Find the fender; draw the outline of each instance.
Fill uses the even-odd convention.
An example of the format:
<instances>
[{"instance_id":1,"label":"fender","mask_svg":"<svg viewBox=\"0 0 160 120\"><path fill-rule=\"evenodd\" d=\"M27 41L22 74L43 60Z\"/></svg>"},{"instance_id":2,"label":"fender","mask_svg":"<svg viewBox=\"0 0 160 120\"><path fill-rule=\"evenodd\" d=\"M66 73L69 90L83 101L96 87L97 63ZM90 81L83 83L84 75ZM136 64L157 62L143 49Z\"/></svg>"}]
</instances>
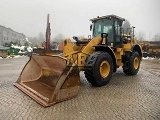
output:
<instances>
[{"instance_id":1,"label":"fender","mask_svg":"<svg viewBox=\"0 0 160 120\"><path fill-rule=\"evenodd\" d=\"M142 60L143 55L142 51L142 47L140 45L136 44L134 46L133 44L131 51L134 52L135 51L139 53L141 60Z\"/></svg>"},{"instance_id":2,"label":"fender","mask_svg":"<svg viewBox=\"0 0 160 120\"><path fill-rule=\"evenodd\" d=\"M117 66L116 67L117 63L116 56L114 52L111 47L107 46L102 46L104 45L101 46L100 44L99 46L95 46L95 51L104 51L108 53L109 53L113 60L114 70L114 72L116 72Z\"/></svg>"}]
</instances>

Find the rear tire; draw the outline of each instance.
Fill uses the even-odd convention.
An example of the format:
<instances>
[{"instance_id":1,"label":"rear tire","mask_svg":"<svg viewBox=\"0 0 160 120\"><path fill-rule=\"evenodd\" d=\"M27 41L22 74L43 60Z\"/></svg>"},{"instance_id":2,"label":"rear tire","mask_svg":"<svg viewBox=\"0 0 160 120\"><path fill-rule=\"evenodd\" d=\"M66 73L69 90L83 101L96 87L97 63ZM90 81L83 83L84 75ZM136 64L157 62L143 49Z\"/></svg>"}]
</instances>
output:
<instances>
[{"instance_id":1,"label":"rear tire","mask_svg":"<svg viewBox=\"0 0 160 120\"><path fill-rule=\"evenodd\" d=\"M93 53L87 58L85 70L85 76L90 83L95 86L103 86L107 84L110 80L112 76L113 70L113 61L111 57L108 53L104 52L102 52L98 51L100 52L95 52Z\"/></svg>"},{"instance_id":2,"label":"rear tire","mask_svg":"<svg viewBox=\"0 0 160 120\"><path fill-rule=\"evenodd\" d=\"M123 67L123 72L127 75L136 75L138 73L140 64L140 57L138 52L134 52L131 56L129 60L128 61L128 68Z\"/></svg>"}]
</instances>

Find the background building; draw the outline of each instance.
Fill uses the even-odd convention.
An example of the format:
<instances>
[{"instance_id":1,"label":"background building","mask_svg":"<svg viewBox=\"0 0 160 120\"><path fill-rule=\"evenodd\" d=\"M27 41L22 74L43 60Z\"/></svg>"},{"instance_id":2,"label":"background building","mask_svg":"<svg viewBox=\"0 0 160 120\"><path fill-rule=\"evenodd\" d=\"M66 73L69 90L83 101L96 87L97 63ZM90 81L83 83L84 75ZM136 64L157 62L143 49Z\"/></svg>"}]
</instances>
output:
<instances>
[{"instance_id":1,"label":"background building","mask_svg":"<svg viewBox=\"0 0 160 120\"><path fill-rule=\"evenodd\" d=\"M24 34L23 33L19 33L15 31L10 28L6 28L5 26L0 25L0 46L5 46L10 43L12 42L15 43L23 45L25 41L26 38Z\"/></svg>"}]
</instances>

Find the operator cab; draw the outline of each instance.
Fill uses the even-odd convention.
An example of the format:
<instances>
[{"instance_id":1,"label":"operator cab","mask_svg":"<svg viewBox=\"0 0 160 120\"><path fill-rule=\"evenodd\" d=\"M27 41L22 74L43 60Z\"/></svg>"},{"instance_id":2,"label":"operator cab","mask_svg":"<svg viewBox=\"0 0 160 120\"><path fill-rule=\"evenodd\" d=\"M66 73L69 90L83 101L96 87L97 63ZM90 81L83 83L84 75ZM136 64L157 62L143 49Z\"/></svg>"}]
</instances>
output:
<instances>
[{"instance_id":1,"label":"operator cab","mask_svg":"<svg viewBox=\"0 0 160 120\"><path fill-rule=\"evenodd\" d=\"M123 30L122 29L122 23L126 20L123 18L119 17L115 15L106 15L108 16L104 16L91 19L90 21L92 21L93 25L93 29L92 29L92 24L90 28L90 29L94 30L93 31L93 37L101 36L102 37L103 37L105 33L107 38L107 39L105 44L109 46L116 47L121 47L123 43L122 34Z\"/></svg>"}]
</instances>

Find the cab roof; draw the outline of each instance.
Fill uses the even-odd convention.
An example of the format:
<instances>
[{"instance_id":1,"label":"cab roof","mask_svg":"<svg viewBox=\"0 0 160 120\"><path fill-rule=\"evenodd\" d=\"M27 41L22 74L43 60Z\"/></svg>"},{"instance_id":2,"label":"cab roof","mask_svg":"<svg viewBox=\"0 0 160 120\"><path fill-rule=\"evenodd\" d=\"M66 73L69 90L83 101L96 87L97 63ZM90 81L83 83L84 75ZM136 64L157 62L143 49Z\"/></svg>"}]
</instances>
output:
<instances>
[{"instance_id":1,"label":"cab roof","mask_svg":"<svg viewBox=\"0 0 160 120\"><path fill-rule=\"evenodd\" d=\"M100 16L102 17L97 16L97 18L90 19L90 21L94 22L95 21L100 20L98 19L111 18L115 18L119 19L123 21L125 21L125 19L116 15L112 14L113 15Z\"/></svg>"}]
</instances>

